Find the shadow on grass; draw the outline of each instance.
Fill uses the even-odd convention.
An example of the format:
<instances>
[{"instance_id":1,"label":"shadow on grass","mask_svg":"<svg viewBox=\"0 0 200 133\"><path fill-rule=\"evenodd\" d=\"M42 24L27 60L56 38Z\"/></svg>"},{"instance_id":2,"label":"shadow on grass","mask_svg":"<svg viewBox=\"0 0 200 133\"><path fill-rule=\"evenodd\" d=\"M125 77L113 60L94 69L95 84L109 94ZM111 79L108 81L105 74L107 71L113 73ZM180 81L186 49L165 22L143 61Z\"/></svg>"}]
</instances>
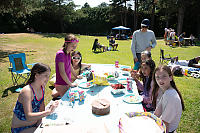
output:
<instances>
[{"instance_id":1,"label":"shadow on grass","mask_svg":"<svg viewBox=\"0 0 200 133\"><path fill-rule=\"evenodd\" d=\"M27 50L23 51L23 50L18 51L4 50L1 49L0 52L0 62L3 63L8 62L8 61L4 59L8 57L8 55L13 54L23 53L27 52L31 53L32 52L38 52L33 50L29 51ZM34 54L26 54L26 56L30 56Z\"/></svg>"},{"instance_id":2,"label":"shadow on grass","mask_svg":"<svg viewBox=\"0 0 200 133\"><path fill-rule=\"evenodd\" d=\"M67 33L41 33L43 34L38 34L44 37L50 38L54 37L55 38L65 38L66 34L69 34ZM77 37L81 36L79 34L75 34L76 38ZM37 34L37 33L36 32L36 34Z\"/></svg>"},{"instance_id":3,"label":"shadow on grass","mask_svg":"<svg viewBox=\"0 0 200 133\"><path fill-rule=\"evenodd\" d=\"M21 51L14 51L2 50L1 48L0 53L0 61L1 63L8 62L3 58L7 58L9 54L15 54L23 52Z\"/></svg>"},{"instance_id":4,"label":"shadow on grass","mask_svg":"<svg viewBox=\"0 0 200 133\"><path fill-rule=\"evenodd\" d=\"M16 89L21 88L22 88L26 85L24 84L20 84L22 85L14 86L10 87L4 90L2 95L2 99L3 98L8 96L8 93L9 91L13 93L17 93L16 90Z\"/></svg>"}]
</instances>

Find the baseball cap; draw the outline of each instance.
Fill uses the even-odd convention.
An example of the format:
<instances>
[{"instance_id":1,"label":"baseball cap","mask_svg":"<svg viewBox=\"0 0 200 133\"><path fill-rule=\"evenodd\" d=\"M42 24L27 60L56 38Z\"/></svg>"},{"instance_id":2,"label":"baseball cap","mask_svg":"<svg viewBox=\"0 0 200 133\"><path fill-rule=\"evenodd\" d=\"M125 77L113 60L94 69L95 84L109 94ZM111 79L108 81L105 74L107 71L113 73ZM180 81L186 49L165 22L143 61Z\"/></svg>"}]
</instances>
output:
<instances>
[{"instance_id":1,"label":"baseball cap","mask_svg":"<svg viewBox=\"0 0 200 133\"><path fill-rule=\"evenodd\" d=\"M149 19L144 19L143 21L142 19L141 26L144 26L149 27L150 26L150 22Z\"/></svg>"}]
</instances>

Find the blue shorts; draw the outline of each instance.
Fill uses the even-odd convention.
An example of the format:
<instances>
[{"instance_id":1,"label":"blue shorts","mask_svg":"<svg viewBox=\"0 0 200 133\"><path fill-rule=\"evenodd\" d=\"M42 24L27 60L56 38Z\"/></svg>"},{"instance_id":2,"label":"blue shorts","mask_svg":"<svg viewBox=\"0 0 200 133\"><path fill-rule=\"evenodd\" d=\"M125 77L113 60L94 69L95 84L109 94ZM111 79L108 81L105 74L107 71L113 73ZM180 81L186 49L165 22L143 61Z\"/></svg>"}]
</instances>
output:
<instances>
[{"instance_id":1,"label":"blue shorts","mask_svg":"<svg viewBox=\"0 0 200 133\"><path fill-rule=\"evenodd\" d=\"M11 128L11 132L14 133L19 133L25 129L32 128L32 127L36 127L36 124L34 124L34 125L22 127L16 128Z\"/></svg>"}]
</instances>

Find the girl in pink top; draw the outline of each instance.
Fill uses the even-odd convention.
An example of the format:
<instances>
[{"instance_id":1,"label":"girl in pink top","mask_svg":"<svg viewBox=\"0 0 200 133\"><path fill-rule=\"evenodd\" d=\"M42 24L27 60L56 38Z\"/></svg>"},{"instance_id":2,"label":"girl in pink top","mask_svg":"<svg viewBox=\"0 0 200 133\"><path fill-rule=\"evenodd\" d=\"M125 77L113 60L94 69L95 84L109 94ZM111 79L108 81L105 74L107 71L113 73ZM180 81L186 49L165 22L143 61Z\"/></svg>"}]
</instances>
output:
<instances>
[{"instance_id":1,"label":"girl in pink top","mask_svg":"<svg viewBox=\"0 0 200 133\"><path fill-rule=\"evenodd\" d=\"M71 78L71 73L77 78L82 78L76 74L73 69L71 63L71 52L72 52L76 49L77 45L78 41L79 42L75 36L76 35L71 34L67 34L69 35L66 35L65 40L63 47L63 49L60 49L56 54L55 60L56 76L55 88L54 89L52 92L52 97L55 98L59 96L62 97L69 88L69 87L73 87L78 85L76 83L72 83Z\"/></svg>"}]
</instances>

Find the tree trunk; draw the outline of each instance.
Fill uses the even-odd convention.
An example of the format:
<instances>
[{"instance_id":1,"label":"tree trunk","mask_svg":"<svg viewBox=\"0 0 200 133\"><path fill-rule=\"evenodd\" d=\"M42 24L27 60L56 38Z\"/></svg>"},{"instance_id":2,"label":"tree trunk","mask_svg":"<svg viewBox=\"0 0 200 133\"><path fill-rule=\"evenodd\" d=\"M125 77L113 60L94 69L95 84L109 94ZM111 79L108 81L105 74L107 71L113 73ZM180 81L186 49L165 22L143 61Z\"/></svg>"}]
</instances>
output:
<instances>
[{"instance_id":1,"label":"tree trunk","mask_svg":"<svg viewBox=\"0 0 200 133\"><path fill-rule=\"evenodd\" d=\"M124 20L124 25L127 26L127 13L126 0L125 1L125 7L124 11L125 15Z\"/></svg>"},{"instance_id":2,"label":"tree trunk","mask_svg":"<svg viewBox=\"0 0 200 133\"><path fill-rule=\"evenodd\" d=\"M177 33L179 36L182 32L183 23L184 17L184 8L185 10L184 1L182 0L180 0L180 3L178 9L178 18L177 29Z\"/></svg>"},{"instance_id":3,"label":"tree trunk","mask_svg":"<svg viewBox=\"0 0 200 133\"><path fill-rule=\"evenodd\" d=\"M135 5L134 3L135 8L134 13L134 31L137 30L137 14L138 10L137 12L138 8L138 0L135 0Z\"/></svg>"},{"instance_id":4,"label":"tree trunk","mask_svg":"<svg viewBox=\"0 0 200 133\"><path fill-rule=\"evenodd\" d=\"M63 22L63 18L61 8L61 0L59 0L59 16L60 30L62 34L64 31Z\"/></svg>"},{"instance_id":5,"label":"tree trunk","mask_svg":"<svg viewBox=\"0 0 200 133\"><path fill-rule=\"evenodd\" d=\"M154 0L152 2L153 5L152 9L151 22L151 28L153 31L154 27L155 15L155 5Z\"/></svg>"}]
</instances>

